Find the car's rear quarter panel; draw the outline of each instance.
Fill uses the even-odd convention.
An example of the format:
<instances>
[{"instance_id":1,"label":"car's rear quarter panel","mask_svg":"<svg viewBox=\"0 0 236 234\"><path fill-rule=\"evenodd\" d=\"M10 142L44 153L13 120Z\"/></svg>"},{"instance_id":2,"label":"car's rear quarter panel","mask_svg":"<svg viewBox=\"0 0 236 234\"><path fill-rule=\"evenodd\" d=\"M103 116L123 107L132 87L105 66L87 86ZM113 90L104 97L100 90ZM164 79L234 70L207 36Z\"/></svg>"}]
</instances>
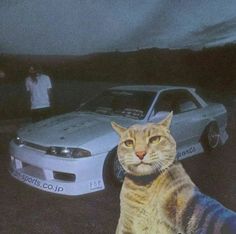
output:
<instances>
[{"instance_id":1,"label":"car's rear quarter panel","mask_svg":"<svg viewBox=\"0 0 236 234\"><path fill-rule=\"evenodd\" d=\"M213 103L208 103L207 107L206 108L206 113L207 117L209 120L209 122L214 121L216 121L218 125L219 128L226 128L227 124L227 111L223 104Z\"/></svg>"}]
</instances>

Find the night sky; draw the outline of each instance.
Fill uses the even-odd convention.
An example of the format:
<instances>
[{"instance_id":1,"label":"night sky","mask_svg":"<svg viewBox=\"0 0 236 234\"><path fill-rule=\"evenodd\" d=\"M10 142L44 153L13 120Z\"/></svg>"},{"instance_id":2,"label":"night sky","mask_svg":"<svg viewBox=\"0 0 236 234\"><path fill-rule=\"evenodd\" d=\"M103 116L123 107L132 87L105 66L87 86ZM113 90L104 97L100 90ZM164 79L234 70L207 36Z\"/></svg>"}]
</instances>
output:
<instances>
[{"instance_id":1,"label":"night sky","mask_svg":"<svg viewBox=\"0 0 236 234\"><path fill-rule=\"evenodd\" d=\"M203 47L216 46L236 42L236 0L230 0L118 0L35 0L1 0L0 5L0 53L25 54L39 54L82 55L96 52L121 51L128 51L137 49L154 47L165 48L183 48L200 49Z\"/></svg>"}]
</instances>

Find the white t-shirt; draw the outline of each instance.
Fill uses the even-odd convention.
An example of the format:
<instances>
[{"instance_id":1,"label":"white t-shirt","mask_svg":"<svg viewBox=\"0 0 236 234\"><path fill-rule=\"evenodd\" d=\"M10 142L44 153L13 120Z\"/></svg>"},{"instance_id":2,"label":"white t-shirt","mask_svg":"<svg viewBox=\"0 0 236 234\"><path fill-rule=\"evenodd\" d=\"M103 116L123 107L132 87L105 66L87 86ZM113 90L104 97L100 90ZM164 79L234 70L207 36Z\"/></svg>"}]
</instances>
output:
<instances>
[{"instance_id":1,"label":"white t-shirt","mask_svg":"<svg viewBox=\"0 0 236 234\"><path fill-rule=\"evenodd\" d=\"M31 109L36 109L50 107L50 102L48 93L48 89L52 88L51 82L49 77L46 75L42 74L38 74L37 77L37 82L32 81L31 77L27 77L25 82L26 88L26 90L30 92L31 96Z\"/></svg>"}]
</instances>

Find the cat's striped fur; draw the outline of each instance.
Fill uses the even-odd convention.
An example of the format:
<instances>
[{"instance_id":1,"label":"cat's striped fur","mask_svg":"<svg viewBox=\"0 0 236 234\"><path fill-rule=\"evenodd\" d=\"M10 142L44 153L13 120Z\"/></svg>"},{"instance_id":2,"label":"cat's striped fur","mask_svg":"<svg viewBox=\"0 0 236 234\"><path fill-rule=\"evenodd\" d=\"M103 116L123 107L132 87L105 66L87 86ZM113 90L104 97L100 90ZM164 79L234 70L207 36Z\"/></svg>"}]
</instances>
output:
<instances>
[{"instance_id":1,"label":"cat's striped fur","mask_svg":"<svg viewBox=\"0 0 236 234\"><path fill-rule=\"evenodd\" d=\"M111 124L121 138L118 148L118 157L127 174L123 184L120 196L120 207L121 209L119 221L116 232L117 234L126 233L140 234L144 233L149 234L176 234L180 233L195 234L236 234L236 213L227 209L215 200L201 193L189 177L180 163L175 161L176 149L176 144L169 131L172 113L164 120L158 124L136 125L126 129L114 123Z\"/></svg>"}]
</instances>

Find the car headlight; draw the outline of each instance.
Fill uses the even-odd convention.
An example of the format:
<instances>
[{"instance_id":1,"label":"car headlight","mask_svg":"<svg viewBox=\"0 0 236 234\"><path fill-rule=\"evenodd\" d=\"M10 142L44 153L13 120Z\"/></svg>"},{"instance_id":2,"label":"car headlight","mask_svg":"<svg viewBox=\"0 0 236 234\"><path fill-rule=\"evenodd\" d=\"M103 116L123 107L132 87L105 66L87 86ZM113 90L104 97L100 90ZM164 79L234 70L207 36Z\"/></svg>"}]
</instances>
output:
<instances>
[{"instance_id":1,"label":"car headlight","mask_svg":"<svg viewBox=\"0 0 236 234\"><path fill-rule=\"evenodd\" d=\"M19 146L24 144L24 142L19 136L15 136L13 139L14 143Z\"/></svg>"},{"instance_id":2,"label":"car headlight","mask_svg":"<svg viewBox=\"0 0 236 234\"><path fill-rule=\"evenodd\" d=\"M57 157L72 158L76 158L87 157L91 156L91 152L87 150L79 148L56 147L52 146L53 147L49 147L46 153L50 155L59 156Z\"/></svg>"}]
</instances>

